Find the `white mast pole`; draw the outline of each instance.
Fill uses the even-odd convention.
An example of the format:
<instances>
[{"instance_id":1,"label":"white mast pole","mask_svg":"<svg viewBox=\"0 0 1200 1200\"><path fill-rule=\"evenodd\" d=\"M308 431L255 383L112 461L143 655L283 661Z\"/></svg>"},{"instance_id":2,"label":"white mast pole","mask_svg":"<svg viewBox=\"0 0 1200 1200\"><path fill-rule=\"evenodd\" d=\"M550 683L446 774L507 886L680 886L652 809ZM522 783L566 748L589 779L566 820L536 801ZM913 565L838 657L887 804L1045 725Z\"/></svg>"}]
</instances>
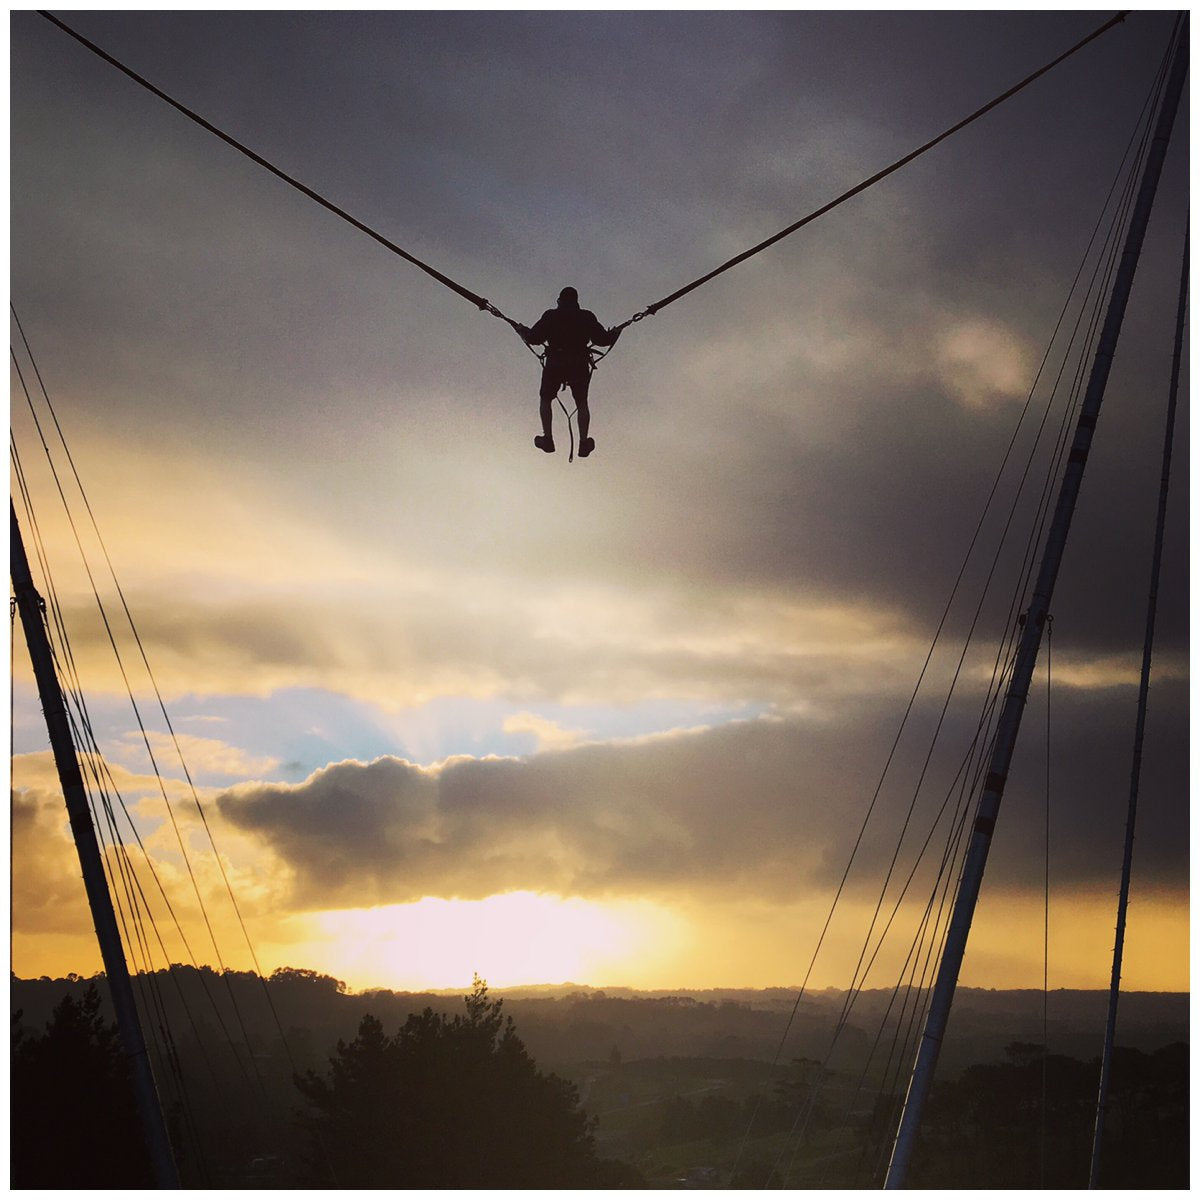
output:
<instances>
[{"instance_id":1,"label":"white mast pole","mask_svg":"<svg viewBox=\"0 0 1200 1200\"><path fill-rule=\"evenodd\" d=\"M904 1188L917 1130L936 1067L1023 712L1036 663L1044 627L1140 253L1188 67L1188 28L1185 16L1109 304L1037 578L1019 642L1012 677L997 726L996 741L972 833L923 1032L885 1182L885 1188Z\"/></svg>"},{"instance_id":2,"label":"white mast pole","mask_svg":"<svg viewBox=\"0 0 1200 1200\"><path fill-rule=\"evenodd\" d=\"M1185 236L1184 257L1181 277L1163 453L1161 479L1152 564L1134 740L1129 799L1104 1045L1103 1049L1089 1181L1089 1188L1097 1189L1107 1105L1120 987L1144 734L1146 719L1159 580L1161 565L1182 349L1183 345L1188 283L1188 240Z\"/></svg>"},{"instance_id":3,"label":"white mast pole","mask_svg":"<svg viewBox=\"0 0 1200 1200\"><path fill-rule=\"evenodd\" d=\"M43 602L34 585L13 504L10 499L10 572L70 821L121 1039L129 1064L134 1093L158 1189L176 1189L181 1186L136 1007L128 968L107 882L63 698L44 621Z\"/></svg>"}]
</instances>

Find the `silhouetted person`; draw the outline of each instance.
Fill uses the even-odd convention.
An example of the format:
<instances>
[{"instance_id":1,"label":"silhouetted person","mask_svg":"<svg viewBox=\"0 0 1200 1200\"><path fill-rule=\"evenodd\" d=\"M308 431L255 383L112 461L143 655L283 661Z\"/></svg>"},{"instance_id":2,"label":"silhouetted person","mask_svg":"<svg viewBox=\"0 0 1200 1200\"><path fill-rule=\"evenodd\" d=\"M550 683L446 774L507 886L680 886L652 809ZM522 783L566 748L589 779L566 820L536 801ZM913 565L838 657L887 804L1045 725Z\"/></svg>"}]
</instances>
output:
<instances>
[{"instance_id":1,"label":"silhouetted person","mask_svg":"<svg viewBox=\"0 0 1200 1200\"><path fill-rule=\"evenodd\" d=\"M588 404L588 392L592 367L589 351L591 345L610 346L616 341L618 331L606 330L591 311L580 309L576 288L566 287L560 292L556 308L547 310L530 330L521 325L518 330L528 344L545 344L547 348L539 392L542 434L534 438L535 445L548 454L555 449L552 434L553 401L564 384L569 386L577 408L580 434L580 457L587 457L594 448L594 440L589 436L590 414Z\"/></svg>"}]
</instances>

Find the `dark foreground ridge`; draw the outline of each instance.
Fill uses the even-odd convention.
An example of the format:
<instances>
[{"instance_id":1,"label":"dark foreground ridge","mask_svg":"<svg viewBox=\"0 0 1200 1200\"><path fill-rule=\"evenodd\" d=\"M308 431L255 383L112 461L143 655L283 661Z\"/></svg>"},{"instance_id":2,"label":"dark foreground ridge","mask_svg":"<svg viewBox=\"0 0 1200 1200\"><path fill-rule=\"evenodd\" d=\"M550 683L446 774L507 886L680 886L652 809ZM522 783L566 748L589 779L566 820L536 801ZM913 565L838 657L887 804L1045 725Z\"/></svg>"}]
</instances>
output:
<instances>
[{"instance_id":1,"label":"dark foreground ridge","mask_svg":"<svg viewBox=\"0 0 1200 1200\"><path fill-rule=\"evenodd\" d=\"M350 992L340 981L313 971L281 968L266 982L288 1045L263 1002L261 982L248 973L201 970L179 966L157 980L172 1025L186 1097L168 1112L186 1186L265 1187L338 1186L577 1187L877 1187L897 1099L868 1078L871 1042L890 993L862 992L834 1061L825 1055L844 994L832 990L805 995L784 1052L775 1059L794 989L653 992L569 985L446 993ZM1050 992L1048 1054L1041 1053L1043 992L962 988L915 1164L913 1186L1084 1187L1106 1003L1105 991ZM106 1095L105 1112L120 1116L122 1086L104 980L12 978L14 1186L139 1186L140 1148L121 1138L135 1123L114 1120L103 1141L64 1154L62 1123L47 1116L68 1095ZM1104 1187L1187 1186L1188 995L1180 993L1127 993L1122 999L1115 1078L1117 1123ZM536 1146L518 1142L508 1113L538 1113ZM222 1041L220 1027L241 1031L233 1014L212 1011L228 997L239 1006L249 1045Z\"/></svg>"}]
</instances>

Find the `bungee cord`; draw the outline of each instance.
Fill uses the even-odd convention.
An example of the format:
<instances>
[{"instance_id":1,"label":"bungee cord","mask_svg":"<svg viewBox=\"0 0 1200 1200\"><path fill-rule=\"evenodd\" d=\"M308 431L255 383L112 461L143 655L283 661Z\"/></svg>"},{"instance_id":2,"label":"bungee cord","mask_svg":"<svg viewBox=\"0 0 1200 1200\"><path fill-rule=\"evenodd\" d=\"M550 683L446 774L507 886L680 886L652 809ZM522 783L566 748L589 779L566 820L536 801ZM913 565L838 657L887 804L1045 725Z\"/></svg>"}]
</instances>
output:
<instances>
[{"instance_id":1,"label":"bungee cord","mask_svg":"<svg viewBox=\"0 0 1200 1200\"><path fill-rule=\"evenodd\" d=\"M975 121L1019 92L1110 29L1124 21L1128 11L1121 11L1059 56L905 156L765 240L735 256L724 263L640 311L618 328L623 328L661 310L717 276L766 249L897 171Z\"/></svg>"},{"instance_id":2,"label":"bungee cord","mask_svg":"<svg viewBox=\"0 0 1200 1200\"><path fill-rule=\"evenodd\" d=\"M1128 10L1116 14L1061 54L917 148L805 216L640 311L613 328L617 333L659 311L735 266L756 255L875 185L1004 103L1118 24L1128 16ZM479 308L508 323L520 337L522 328L495 305L428 264L274 164L173 97L48 11L38 13L117 70L265 169Z\"/></svg>"},{"instance_id":3,"label":"bungee cord","mask_svg":"<svg viewBox=\"0 0 1200 1200\"><path fill-rule=\"evenodd\" d=\"M47 11L39 10L40 14L108 63L176 109L185 116L294 188L310 198L481 309L488 309L496 315L503 315L490 307L487 301L402 248L322 195L288 174L242 143L172 97Z\"/></svg>"}]
</instances>

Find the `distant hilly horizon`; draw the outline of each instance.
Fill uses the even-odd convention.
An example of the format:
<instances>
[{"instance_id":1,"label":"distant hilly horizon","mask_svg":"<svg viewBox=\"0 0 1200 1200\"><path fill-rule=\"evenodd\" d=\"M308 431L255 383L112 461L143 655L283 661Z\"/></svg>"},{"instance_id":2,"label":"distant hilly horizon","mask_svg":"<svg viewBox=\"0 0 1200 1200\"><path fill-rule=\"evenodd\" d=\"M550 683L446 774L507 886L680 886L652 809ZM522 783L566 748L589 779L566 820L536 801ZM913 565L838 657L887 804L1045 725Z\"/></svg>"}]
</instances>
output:
<instances>
[{"instance_id":1,"label":"distant hilly horizon","mask_svg":"<svg viewBox=\"0 0 1200 1200\"><path fill-rule=\"evenodd\" d=\"M906 1024L914 1019L913 999L898 1004L892 989L864 989L844 1011L844 989L808 990L797 1003L799 988L640 989L570 983L490 988L535 1058L555 1069L608 1058L615 1051L626 1061L663 1057L773 1060L786 1029L790 1056L825 1057L833 1030L844 1024L841 1052L850 1066L867 1060L876 1030L894 1028L900 1009ZM183 1000L189 997L191 1013L210 1012L215 1001L223 1011L236 997L242 1016L226 1011L230 1029L241 1020L264 1049L276 1042L279 1026L298 1032L296 1054L306 1065L321 1066L339 1039L351 1039L366 1013L392 1031L421 1010L460 1011L467 988L403 992L384 988L352 992L330 975L288 967L265 980L275 1017L264 1003L264 984L250 972L229 972L219 990L205 982L217 973L188 967L172 971L172 987L159 987L160 997L185 1028L190 1022ZM1053 1052L1089 1061L1101 1053L1109 996L1105 989L996 989L959 987L941 1057L944 1070L955 1071L973 1063L1002 1060L1010 1045L1047 1043ZM1116 1043L1147 1053L1190 1039L1190 994L1179 992L1122 992ZM13 975L10 1002L23 1028L40 1030L65 995L82 996L92 980L81 978L23 980ZM108 988L100 986L102 1009L109 1011Z\"/></svg>"},{"instance_id":2,"label":"distant hilly horizon","mask_svg":"<svg viewBox=\"0 0 1200 1200\"><path fill-rule=\"evenodd\" d=\"M762 987L694 987L640 988L616 983L592 984L568 980L504 986L489 985L489 991L498 997L542 999L564 998L572 995L659 999L682 997L711 1001L747 999L755 997L786 997L792 1001L800 991L811 997L840 997L846 995L847 988L829 986L821 988L782 984ZM470 983L449 987L397 988L380 985L356 988L345 986L342 993L348 996L373 996L377 995L457 997L470 991ZM1001 988L960 985L956 989L956 999L968 994L982 996L1041 996L1044 989L1032 987ZM49 982L66 984L104 978L104 971L98 971L90 975L71 973L64 976L22 976L11 972L12 985ZM1048 995L1063 997L1075 995L1090 997L1108 996L1109 988L1059 988L1049 988ZM1121 999L1136 996L1190 997L1190 990L1163 990L1137 989L1121 992ZM311 968L286 967L281 970L310 973L319 978L337 979L333 975ZM862 997L891 993L890 987L861 988ZM250 973L234 969L235 974Z\"/></svg>"},{"instance_id":3,"label":"distant hilly horizon","mask_svg":"<svg viewBox=\"0 0 1200 1200\"><path fill-rule=\"evenodd\" d=\"M793 998L802 990L800 985L775 985L764 987L710 987L638 988L615 984L593 985L569 981L561 983L542 983L489 988L494 994L510 996L546 996L551 994L579 992L586 994L602 993L615 997L623 996L661 998L673 996L686 996L706 999L783 994ZM1042 988L993 988L958 985L956 995L971 993L1005 995L1043 994ZM454 995L465 989L409 989L366 988L352 990L353 994L371 994L381 991L392 991L398 994L439 994ZM1108 996L1109 988L1050 988L1049 995L1079 994ZM1121 993L1122 997L1136 995L1189 996L1191 991L1138 989ZM843 996L848 989L829 986L822 988L810 987L803 989L805 996ZM880 987L862 989L862 994L890 993L891 989Z\"/></svg>"}]
</instances>

